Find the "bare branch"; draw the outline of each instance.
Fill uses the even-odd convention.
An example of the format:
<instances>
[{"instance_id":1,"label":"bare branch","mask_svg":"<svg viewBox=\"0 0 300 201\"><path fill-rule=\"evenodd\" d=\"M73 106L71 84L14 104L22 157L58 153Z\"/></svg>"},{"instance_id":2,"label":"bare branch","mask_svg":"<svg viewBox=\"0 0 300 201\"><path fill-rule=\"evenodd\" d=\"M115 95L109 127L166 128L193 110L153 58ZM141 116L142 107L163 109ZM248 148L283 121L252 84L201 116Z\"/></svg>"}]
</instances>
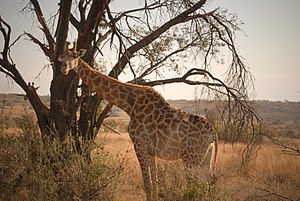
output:
<instances>
[{"instance_id":1,"label":"bare branch","mask_svg":"<svg viewBox=\"0 0 300 201\"><path fill-rule=\"evenodd\" d=\"M198 2L193 6L167 22L154 31L144 38L127 49L124 52L123 56L119 59L117 63L109 74L109 76L113 77L117 77L124 69L130 58L132 58L135 52L146 46L156 39L171 27L177 24L185 22L185 21L189 15L190 14L194 12L205 4L206 0L201 0Z\"/></svg>"},{"instance_id":2,"label":"bare branch","mask_svg":"<svg viewBox=\"0 0 300 201\"><path fill-rule=\"evenodd\" d=\"M30 1L32 4L38 20L42 27L42 31L43 31L45 35L49 45L49 49L52 51L54 51L55 46L55 42L54 39L51 34L47 24L45 20L41 9L38 1L36 0L30 0Z\"/></svg>"},{"instance_id":3,"label":"bare branch","mask_svg":"<svg viewBox=\"0 0 300 201\"><path fill-rule=\"evenodd\" d=\"M27 85L25 81L20 73L16 67L16 65L12 63L12 59L10 57L9 52L10 47L21 37L19 36L11 45L10 43L10 39L11 29L8 23L6 23L1 17L0 19L0 27L4 40L4 45L2 54L2 58L0 58L0 71L10 77L25 91L26 95L26 96L29 100L35 111L38 119L41 130L47 129L46 128L43 123L42 125L42 122L47 122L49 110L40 99L36 91L37 88L32 85ZM9 56L11 63L8 59Z\"/></svg>"},{"instance_id":4,"label":"bare branch","mask_svg":"<svg viewBox=\"0 0 300 201\"><path fill-rule=\"evenodd\" d=\"M5 22L1 17L0 15L0 30L2 33L4 40L4 44L2 54L3 59L5 62L8 58L9 45L11 32L11 28L8 23Z\"/></svg>"},{"instance_id":5,"label":"bare branch","mask_svg":"<svg viewBox=\"0 0 300 201\"><path fill-rule=\"evenodd\" d=\"M39 46L47 57L49 57L50 61L54 62L54 60L55 54L54 49L49 48L39 40L29 33L27 32L24 33L35 43Z\"/></svg>"},{"instance_id":6,"label":"bare branch","mask_svg":"<svg viewBox=\"0 0 300 201\"><path fill-rule=\"evenodd\" d=\"M95 123L95 126L94 126L96 130L97 131L98 131L103 123L104 119L107 117L113 106L112 104L108 103L105 108L102 112L97 119Z\"/></svg>"},{"instance_id":7,"label":"bare branch","mask_svg":"<svg viewBox=\"0 0 300 201\"><path fill-rule=\"evenodd\" d=\"M280 194L276 192L274 192L268 189L262 188L255 188L262 191L268 193L268 194L264 196L260 196L260 197L264 197L268 196L273 195L279 198L290 201L297 201L295 200L294 200L290 198L289 198L286 196Z\"/></svg>"},{"instance_id":8,"label":"bare branch","mask_svg":"<svg viewBox=\"0 0 300 201\"><path fill-rule=\"evenodd\" d=\"M109 126L105 123L101 124L106 128L119 135L121 135L121 133Z\"/></svg>"},{"instance_id":9,"label":"bare branch","mask_svg":"<svg viewBox=\"0 0 300 201\"><path fill-rule=\"evenodd\" d=\"M141 74L137 79L141 79L146 76L150 74L154 71L159 67L159 65L163 64L166 60L177 54L186 50L191 46L194 44L195 40L192 40L192 41L183 47L182 48L178 48L178 49L172 52L167 55L162 59L153 64L142 73Z\"/></svg>"},{"instance_id":10,"label":"bare branch","mask_svg":"<svg viewBox=\"0 0 300 201\"><path fill-rule=\"evenodd\" d=\"M296 143L293 139L285 137L278 138L272 137L269 135L263 135L266 137L273 142L273 143L282 148L282 152L285 154L297 156L300 156L300 149L299 144Z\"/></svg>"}]
</instances>

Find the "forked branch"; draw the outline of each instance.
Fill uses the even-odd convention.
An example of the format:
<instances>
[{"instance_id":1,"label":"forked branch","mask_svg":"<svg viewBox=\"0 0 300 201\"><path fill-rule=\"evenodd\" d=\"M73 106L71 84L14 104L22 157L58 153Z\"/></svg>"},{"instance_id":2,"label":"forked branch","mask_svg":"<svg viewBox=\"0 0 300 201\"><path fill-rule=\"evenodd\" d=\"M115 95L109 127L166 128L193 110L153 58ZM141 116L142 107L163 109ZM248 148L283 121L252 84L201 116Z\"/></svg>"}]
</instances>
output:
<instances>
[{"instance_id":1,"label":"forked branch","mask_svg":"<svg viewBox=\"0 0 300 201\"><path fill-rule=\"evenodd\" d=\"M38 20L42 27L42 30L44 33L49 45L49 51L54 51L55 46L55 42L50 31L46 22L42 11L38 1L36 0L30 0L30 1L34 8L34 10L36 14Z\"/></svg>"},{"instance_id":2,"label":"forked branch","mask_svg":"<svg viewBox=\"0 0 300 201\"><path fill-rule=\"evenodd\" d=\"M37 117L39 121L39 125L42 131L48 129L43 125L47 125L41 122L47 122L48 120L49 108L45 106L38 95L34 86L35 85L27 84L18 70L10 57L9 52L10 48L15 42L15 41L11 44L10 45L11 32L11 28L7 22L5 22L0 16L0 30L4 39L4 44L3 49L1 53L0 64L0 71L10 77L25 91L26 95L37 115Z\"/></svg>"}]
</instances>

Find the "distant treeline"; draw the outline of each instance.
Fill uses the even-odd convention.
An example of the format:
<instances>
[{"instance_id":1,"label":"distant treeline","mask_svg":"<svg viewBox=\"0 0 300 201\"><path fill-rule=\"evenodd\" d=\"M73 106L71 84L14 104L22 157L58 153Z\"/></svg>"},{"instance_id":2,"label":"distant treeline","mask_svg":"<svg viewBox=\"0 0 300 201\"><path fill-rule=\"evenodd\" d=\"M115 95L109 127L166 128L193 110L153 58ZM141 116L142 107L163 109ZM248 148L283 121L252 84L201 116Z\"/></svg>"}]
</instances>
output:
<instances>
[{"instance_id":1,"label":"distant treeline","mask_svg":"<svg viewBox=\"0 0 300 201\"><path fill-rule=\"evenodd\" d=\"M300 137L300 102L280 101L273 101L263 100L261 101L255 101L251 102L251 105L264 121L275 125L290 133L291 136L296 137ZM198 101L190 100L166 100L170 103L176 107L190 113L197 114L210 115L215 116L215 105L213 101L202 100ZM24 100L24 95L20 94L0 94L0 104L3 106L15 106L30 105L28 101ZM50 100L50 96L42 96L41 98L44 103L49 106ZM112 114L115 114L121 109L115 108Z\"/></svg>"}]
</instances>

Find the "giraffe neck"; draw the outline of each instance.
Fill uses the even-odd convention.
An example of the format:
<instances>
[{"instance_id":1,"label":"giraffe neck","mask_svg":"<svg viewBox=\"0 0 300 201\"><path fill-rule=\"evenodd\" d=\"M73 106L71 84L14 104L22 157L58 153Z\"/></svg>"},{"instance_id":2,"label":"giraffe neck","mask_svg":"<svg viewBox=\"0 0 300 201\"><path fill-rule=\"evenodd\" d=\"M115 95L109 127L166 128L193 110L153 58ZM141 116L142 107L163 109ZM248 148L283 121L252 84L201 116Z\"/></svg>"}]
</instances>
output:
<instances>
[{"instance_id":1,"label":"giraffe neck","mask_svg":"<svg viewBox=\"0 0 300 201\"><path fill-rule=\"evenodd\" d=\"M145 92L144 91L143 87L127 83L123 83L100 72L96 70L91 67L84 61L80 58L78 58L78 64L76 69L74 69L78 75L82 80L91 90L95 92L104 99L109 102L124 110L129 116L131 113L138 96Z\"/></svg>"}]
</instances>

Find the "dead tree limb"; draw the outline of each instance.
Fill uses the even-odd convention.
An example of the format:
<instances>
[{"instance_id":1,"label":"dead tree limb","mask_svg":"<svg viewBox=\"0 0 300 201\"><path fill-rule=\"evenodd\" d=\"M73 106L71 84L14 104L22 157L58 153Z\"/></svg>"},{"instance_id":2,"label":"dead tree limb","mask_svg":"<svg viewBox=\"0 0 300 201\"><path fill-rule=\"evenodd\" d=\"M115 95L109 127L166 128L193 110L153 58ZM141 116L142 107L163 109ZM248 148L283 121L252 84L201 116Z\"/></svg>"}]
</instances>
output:
<instances>
[{"instance_id":1,"label":"dead tree limb","mask_svg":"<svg viewBox=\"0 0 300 201\"><path fill-rule=\"evenodd\" d=\"M49 130L47 126L49 122L49 109L41 100L35 89L32 85L27 84L26 82L16 67L16 64L14 64L9 53L11 45L15 43L10 44L11 32L11 26L0 17L0 30L4 39L4 44L3 49L1 53L2 58L0 58L0 71L14 80L25 92L28 99L33 107L38 119L38 123L40 128L42 132L49 133Z\"/></svg>"},{"instance_id":2,"label":"dead tree limb","mask_svg":"<svg viewBox=\"0 0 300 201\"><path fill-rule=\"evenodd\" d=\"M262 188L255 188L261 191L265 192L268 194L261 196L256 196L258 197L262 197L260 198L270 196L274 196L281 199L291 201L297 201L295 200L283 195L276 192L274 192L268 189Z\"/></svg>"}]
</instances>

